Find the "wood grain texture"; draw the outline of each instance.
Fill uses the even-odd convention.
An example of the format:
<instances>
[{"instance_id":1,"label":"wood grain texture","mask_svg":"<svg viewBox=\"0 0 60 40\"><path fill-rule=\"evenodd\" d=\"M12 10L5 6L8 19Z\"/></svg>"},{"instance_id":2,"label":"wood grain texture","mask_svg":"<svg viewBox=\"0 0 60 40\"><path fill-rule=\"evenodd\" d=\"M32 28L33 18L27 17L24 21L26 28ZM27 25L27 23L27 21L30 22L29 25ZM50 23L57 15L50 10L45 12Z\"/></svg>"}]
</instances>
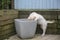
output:
<instances>
[{"instance_id":1,"label":"wood grain texture","mask_svg":"<svg viewBox=\"0 0 60 40\"><path fill-rule=\"evenodd\" d=\"M8 38L10 36L15 34L16 33L15 30L14 19L18 18L18 11L14 10L0 10L0 39Z\"/></svg>"}]
</instances>

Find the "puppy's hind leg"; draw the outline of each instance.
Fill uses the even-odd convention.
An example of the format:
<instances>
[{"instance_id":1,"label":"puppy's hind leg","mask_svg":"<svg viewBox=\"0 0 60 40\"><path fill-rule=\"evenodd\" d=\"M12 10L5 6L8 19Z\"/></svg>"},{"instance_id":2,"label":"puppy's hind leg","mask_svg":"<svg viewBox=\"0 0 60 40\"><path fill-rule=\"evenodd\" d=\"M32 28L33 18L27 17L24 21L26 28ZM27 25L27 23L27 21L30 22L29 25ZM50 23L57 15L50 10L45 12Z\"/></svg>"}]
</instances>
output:
<instances>
[{"instance_id":1,"label":"puppy's hind leg","mask_svg":"<svg viewBox=\"0 0 60 40\"><path fill-rule=\"evenodd\" d=\"M41 27L43 31L42 35L40 36L44 36L46 31L47 25L42 25Z\"/></svg>"}]
</instances>

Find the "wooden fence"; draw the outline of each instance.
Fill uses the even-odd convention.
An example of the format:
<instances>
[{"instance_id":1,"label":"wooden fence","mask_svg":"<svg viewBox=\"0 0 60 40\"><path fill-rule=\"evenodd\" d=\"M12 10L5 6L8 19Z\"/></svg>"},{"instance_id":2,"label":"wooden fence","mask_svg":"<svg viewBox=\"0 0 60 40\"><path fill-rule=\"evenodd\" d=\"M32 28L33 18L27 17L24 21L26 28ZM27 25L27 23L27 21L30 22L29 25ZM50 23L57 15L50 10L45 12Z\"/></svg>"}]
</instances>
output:
<instances>
[{"instance_id":1,"label":"wooden fence","mask_svg":"<svg viewBox=\"0 0 60 40\"><path fill-rule=\"evenodd\" d=\"M58 10L54 11L53 10L51 11L52 10L45 11L47 10L42 11L41 9L40 11L38 10L35 11L36 12L44 16L44 18L46 18L48 20L55 20L55 23L49 24L48 23L48 27L46 33L47 34L60 34L60 11L56 11ZM34 9L33 11L19 11L19 16L20 14L19 18L27 18L30 13L33 12L34 12ZM38 28L40 28L38 24L37 27L38 25L36 32L36 33L40 33L43 32L39 30L41 29Z\"/></svg>"},{"instance_id":2,"label":"wooden fence","mask_svg":"<svg viewBox=\"0 0 60 40\"><path fill-rule=\"evenodd\" d=\"M22 18L27 18L31 12L34 12L32 11L23 11L11 10L0 10L0 40L5 39L3 38L8 38L8 37L13 35L16 34L14 22L14 19L19 18L19 19ZM48 20L55 20L57 22L50 24L48 24L48 28L47 29L46 34L60 34L60 11L35 11L38 13L42 15ZM42 31L39 26L38 24L37 27L36 33L42 33Z\"/></svg>"},{"instance_id":3,"label":"wooden fence","mask_svg":"<svg viewBox=\"0 0 60 40\"><path fill-rule=\"evenodd\" d=\"M8 38L10 36L15 34L17 32L15 32L14 19L18 18L18 11L14 10L0 10L0 40L5 39L3 38Z\"/></svg>"}]
</instances>

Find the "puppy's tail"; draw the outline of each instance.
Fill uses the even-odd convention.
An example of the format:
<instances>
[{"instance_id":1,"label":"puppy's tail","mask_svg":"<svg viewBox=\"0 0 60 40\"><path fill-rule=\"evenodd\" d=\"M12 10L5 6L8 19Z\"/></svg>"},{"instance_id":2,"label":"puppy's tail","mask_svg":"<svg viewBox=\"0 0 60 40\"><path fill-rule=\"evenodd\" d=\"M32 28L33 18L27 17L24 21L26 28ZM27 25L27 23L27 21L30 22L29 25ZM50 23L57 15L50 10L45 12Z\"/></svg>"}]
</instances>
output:
<instances>
[{"instance_id":1,"label":"puppy's tail","mask_svg":"<svg viewBox=\"0 0 60 40\"><path fill-rule=\"evenodd\" d=\"M56 21L54 20L50 21L47 21L47 23L54 23Z\"/></svg>"}]
</instances>

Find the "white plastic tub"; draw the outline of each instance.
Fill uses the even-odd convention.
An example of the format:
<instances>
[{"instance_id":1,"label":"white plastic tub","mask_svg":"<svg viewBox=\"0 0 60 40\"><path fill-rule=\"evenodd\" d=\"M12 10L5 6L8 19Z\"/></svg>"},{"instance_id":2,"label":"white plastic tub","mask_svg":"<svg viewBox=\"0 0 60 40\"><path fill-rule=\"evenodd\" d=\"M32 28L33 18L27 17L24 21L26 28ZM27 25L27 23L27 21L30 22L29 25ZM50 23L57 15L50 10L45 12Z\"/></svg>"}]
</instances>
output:
<instances>
[{"instance_id":1,"label":"white plastic tub","mask_svg":"<svg viewBox=\"0 0 60 40\"><path fill-rule=\"evenodd\" d=\"M36 29L37 23L37 21L30 20L26 19L15 19L15 23L16 31L19 37L24 38L30 38L34 37Z\"/></svg>"}]
</instances>

